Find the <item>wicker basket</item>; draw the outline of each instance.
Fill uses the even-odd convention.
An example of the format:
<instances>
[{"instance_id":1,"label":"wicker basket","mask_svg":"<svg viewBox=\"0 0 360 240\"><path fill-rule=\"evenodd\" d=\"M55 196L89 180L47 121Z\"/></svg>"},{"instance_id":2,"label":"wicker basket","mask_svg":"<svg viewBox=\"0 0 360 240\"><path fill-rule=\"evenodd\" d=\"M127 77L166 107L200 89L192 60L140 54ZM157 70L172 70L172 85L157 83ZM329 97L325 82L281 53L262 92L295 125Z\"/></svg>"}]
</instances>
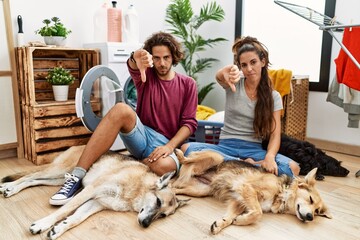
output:
<instances>
[{"instance_id":1,"label":"wicker basket","mask_svg":"<svg viewBox=\"0 0 360 240\"><path fill-rule=\"evenodd\" d=\"M282 120L282 132L289 136L290 136L299 140L305 140L306 134L307 125L308 105L309 83L309 78L298 78L291 81L293 91L292 89L293 94L288 95L284 97L283 103L284 101L284 107L285 111Z\"/></svg>"}]
</instances>

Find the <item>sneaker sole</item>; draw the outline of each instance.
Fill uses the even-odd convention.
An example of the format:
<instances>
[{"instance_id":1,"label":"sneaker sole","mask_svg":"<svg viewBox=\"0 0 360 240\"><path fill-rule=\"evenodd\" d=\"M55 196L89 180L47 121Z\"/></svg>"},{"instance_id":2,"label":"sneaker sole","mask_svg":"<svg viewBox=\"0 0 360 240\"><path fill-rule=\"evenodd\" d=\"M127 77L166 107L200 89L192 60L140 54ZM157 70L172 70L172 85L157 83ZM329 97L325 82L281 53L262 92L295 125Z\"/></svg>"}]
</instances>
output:
<instances>
[{"instance_id":1,"label":"sneaker sole","mask_svg":"<svg viewBox=\"0 0 360 240\"><path fill-rule=\"evenodd\" d=\"M49 205L58 206L64 205L72 199L74 197L70 197L72 198L69 198L61 200L55 200L50 198L49 203L51 204Z\"/></svg>"},{"instance_id":2,"label":"sneaker sole","mask_svg":"<svg viewBox=\"0 0 360 240\"><path fill-rule=\"evenodd\" d=\"M77 194L83 189L81 187L72 197L65 199L61 200L57 200L50 198L49 200L49 204L55 206L60 206L64 205L72 199Z\"/></svg>"}]
</instances>

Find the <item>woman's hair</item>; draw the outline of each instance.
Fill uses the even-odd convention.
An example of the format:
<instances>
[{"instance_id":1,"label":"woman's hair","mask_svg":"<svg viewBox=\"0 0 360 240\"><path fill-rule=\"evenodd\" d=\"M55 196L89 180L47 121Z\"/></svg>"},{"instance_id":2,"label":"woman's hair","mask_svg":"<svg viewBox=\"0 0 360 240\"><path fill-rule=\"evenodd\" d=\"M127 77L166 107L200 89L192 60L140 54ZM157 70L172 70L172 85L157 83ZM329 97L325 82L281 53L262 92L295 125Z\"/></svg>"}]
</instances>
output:
<instances>
[{"instance_id":1,"label":"woman's hair","mask_svg":"<svg viewBox=\"0 0 360 240\"><path fill-rule=\"evenodd\" d=\"M275 121L273 115L274 103L272 95L272 83L269 77L268 72L268 67L270 63L267 49L265 45L264 45L255 38L247 36L248 37L237 38L234 43L232 49L234 56L234 61L240 69L240 62L239 62L241 54L248 52L255 52L258 56L260 60L265 62L265 64L261 71L261 78L259 84L257 88L257 103L255 109L255 115L253 125L255 133L255 137L265 139L269 139L271 134L274 130L274 126L273 124Z\"/></svg>"},{"instance_id":2,"label":"woman's hair","mask_svg":"<svg viewBox=\"0 0 360 240\"><path fill-rule=\"evenodd\" d=\"M172 65L176 66L183 58L184 57L184 53L182 51L180 43L174 38L171 34L163 32L159 32L155 33L146 40L143 48L151 54L152 54L152 51L153 47L158 46L167 46L169 49L172 55L172 59L173 59Z\"/></svg>"}]
</instances>

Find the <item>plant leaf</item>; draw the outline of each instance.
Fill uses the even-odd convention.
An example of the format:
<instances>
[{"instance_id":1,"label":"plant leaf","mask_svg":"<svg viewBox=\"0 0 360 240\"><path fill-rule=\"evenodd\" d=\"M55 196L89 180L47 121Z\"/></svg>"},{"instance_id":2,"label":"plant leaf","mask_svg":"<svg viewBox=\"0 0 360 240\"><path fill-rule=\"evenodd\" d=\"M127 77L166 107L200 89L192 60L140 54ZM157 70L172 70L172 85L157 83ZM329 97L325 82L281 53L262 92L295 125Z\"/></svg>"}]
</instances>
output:
<instances>
[{"instance_id":1,"label":"plant leaf","mask_svg":"<svg viewBox=\"0 0 360 240\"><path fill-rule=\"evenodd\" d=\"M202 102L208 94L210 91L214 89L214 86L215 82L212 82L202 87L198 92L198 104L201 104Z\"/></svg>"}]
</instances>

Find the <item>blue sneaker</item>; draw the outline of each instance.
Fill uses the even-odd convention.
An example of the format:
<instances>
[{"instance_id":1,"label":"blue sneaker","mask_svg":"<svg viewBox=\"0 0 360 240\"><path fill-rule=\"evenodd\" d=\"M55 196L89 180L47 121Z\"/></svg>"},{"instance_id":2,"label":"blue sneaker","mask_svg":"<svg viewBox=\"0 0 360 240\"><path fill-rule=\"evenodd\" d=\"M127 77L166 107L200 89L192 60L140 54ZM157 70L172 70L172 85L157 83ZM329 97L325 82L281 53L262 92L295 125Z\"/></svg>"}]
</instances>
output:
<instances>
[{"instance_id":1,"label":"blue sneaker","mask_svg":"<svg viewBox=\"0 0 360 240\"><path fill-rule=\"evenodd\" d=\"M50 198L49 203L52 205L56 205L56 206L65 204L73 198L76 194L78 192L81 190L81 180L77 177L71 174L67 173L65 175L65 182L61 189Z\"/></svg>"}]
</instances>

